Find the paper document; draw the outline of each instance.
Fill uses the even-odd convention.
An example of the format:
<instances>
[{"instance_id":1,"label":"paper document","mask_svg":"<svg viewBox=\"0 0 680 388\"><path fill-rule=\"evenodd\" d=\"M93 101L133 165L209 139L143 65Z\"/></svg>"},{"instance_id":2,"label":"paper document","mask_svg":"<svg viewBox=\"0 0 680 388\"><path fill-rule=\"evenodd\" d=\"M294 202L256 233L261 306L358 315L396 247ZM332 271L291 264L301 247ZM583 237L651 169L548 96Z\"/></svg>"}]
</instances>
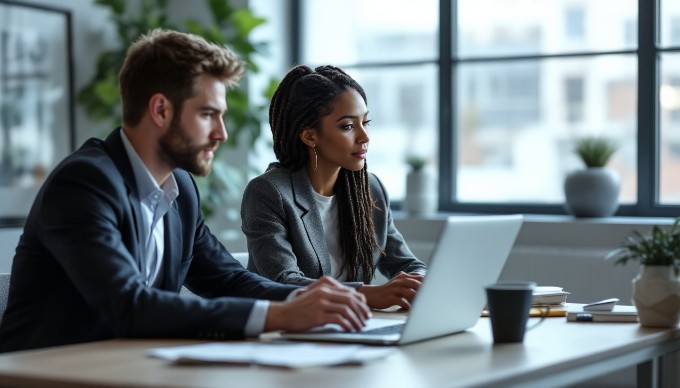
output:
<instances>
[{"instance_id":1,"label":"paper document","mask_svg":"<svg viewBox=\"0 0 680 388\"><path fill-rule=\"evenodd\" d=\"M381 348L356 345L341 345L302 343L268 343L246 342L230 342L226 343L212 343L170 347L154 348L146 351L146 355L178 363L224 363L253 364L292 368L301 368L347 364L361 363L385 357L398 351L394 348Z\"/></svg>"}]
</instances>

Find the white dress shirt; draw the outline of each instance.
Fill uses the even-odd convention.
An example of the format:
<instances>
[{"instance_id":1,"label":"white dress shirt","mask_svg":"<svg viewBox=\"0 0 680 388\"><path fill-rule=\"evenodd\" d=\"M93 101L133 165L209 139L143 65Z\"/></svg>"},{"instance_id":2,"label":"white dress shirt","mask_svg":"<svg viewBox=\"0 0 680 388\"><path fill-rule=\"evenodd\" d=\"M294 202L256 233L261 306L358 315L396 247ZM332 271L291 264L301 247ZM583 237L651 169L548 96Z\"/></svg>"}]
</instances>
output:
<instances>
[{"instance_id":1,"label":"white dress shirt","mask_svg":"<svg viewBox=\"0 0 680 388\"><path fill-rule=\"evenodd\" d=\"M145 247L145 276L147 285L156 286L162 283L164 244L164 216L169 210L179 194L176 180L172 174L160 187L122 130L121 137L133 170L139 197L142 214L142 236ZM267 313L270 301L262 300L257 300L248 318L245 328L245 335L249 337L255 337L263 332ZM293 298L298 292L292 292L287 299Z\"/></svg>"}]
</instances>

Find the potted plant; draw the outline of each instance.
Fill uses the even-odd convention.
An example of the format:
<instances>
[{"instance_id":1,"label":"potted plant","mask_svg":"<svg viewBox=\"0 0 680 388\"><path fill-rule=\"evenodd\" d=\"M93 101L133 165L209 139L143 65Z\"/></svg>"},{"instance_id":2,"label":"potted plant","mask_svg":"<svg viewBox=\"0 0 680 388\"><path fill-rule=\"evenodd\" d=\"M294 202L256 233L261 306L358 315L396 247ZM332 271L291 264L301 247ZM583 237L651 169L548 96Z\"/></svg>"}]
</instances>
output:
<instances>
[{"instance_id":1,"label":"potted plant","mask_svg":"<svg viewBox=\"0 0 680 388\"><path fill-rule=\"evenodd\" d=\"M410 216L425 216L434 213L437 207L437 197L435 179L425 168L428 162L428 158L418 155L410 155L406 157L405 162L411 167L406 178L406 194L404 199L403 208Z\"/></svg>"},{"instance_id":2,"label":"potted plant","mask_svg":"<svg viewBox=\"0 0 680 388\"><path fill-rule=\"evenodd\" d=\"M618 208L618 198L620 187L620 179L616 171L605 166L618 148L615 142L601 137L589 136L577 139L574 151L586 167L575 171L568 174L564 183L565 203L565 208L567 212L577 217L605 217L613 215Z\"/></svg>"},{"instance_id":3,"label":"potted plant","mask_svg":"<svg viewBox=\"0 0 680 388\"><path fill-rule=\"evenodd\" d=\"M636 261L640 263L640 272L633 280L633 300L638 310L639 319L641 326L660 327L675 327L680 320L680 282L677 277L680 272L680 216L669 228L653 227L651 233L644 235L635 230L625 241L621 247L609 253L606 258L615 260L615 264L625 264L629 261Z\"/></svg>"}]
</instances>

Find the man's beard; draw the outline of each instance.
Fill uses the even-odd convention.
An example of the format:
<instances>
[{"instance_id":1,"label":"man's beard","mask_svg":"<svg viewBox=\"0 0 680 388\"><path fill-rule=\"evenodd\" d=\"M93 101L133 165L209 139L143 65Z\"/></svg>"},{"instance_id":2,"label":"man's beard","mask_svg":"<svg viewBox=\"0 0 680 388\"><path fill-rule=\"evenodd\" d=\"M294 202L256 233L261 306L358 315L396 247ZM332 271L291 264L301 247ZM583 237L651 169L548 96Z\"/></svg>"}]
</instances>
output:
<instances>
[{"instance_id":1,"label":"man's beard","mask_svg":"<svg viewBox=\"0 0 680 388\"><path fill-rule=\"evenodd\" d=\"M201 159L200 157L205 149L210 148L217 149L218 142L211 142L200 145L194 145L191 138L185 129L179 122L179 120L173 120L167 132L161 137L160 142L162 157L168 161L176 168L180 168L199 176L206 176L211 172L212 159Z\"/></svg>"}]
</instances>

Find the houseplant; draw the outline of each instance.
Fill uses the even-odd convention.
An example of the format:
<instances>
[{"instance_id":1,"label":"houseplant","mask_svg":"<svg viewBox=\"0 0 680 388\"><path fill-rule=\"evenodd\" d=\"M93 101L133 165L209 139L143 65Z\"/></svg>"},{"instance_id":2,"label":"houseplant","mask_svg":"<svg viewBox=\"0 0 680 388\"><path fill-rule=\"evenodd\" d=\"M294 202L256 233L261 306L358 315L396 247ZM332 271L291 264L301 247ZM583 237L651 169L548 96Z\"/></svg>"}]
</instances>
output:
<instances>
[{"instance_id":1,"label":"houseplant","mask_svg":"<svg viewBox=\"0 0 680 388\"><path fill-rule=\"evenodd\" d=\"M574 151L586 168L573 171L567 175L564 185L565 201L565 208L567 212L577 217L605 217L613 215L618 208L618 197L620 189L620 179L616 170L605 167L619 146L615 142L601 137L590 136L577 139Z\"/></svg>"},{"instance_id":2,"label":"houseplant","mask_svg":"<svg viewBox=\"0 0 680 388\"><path fill-rule=\"evenodd\" d=\"M609 253L606 258L614 260L616 264L625 264L629 261L636 261L640 263L640 272L633 280L633 300L638 310L640 324L644 326L657 327L675 327L680 320L680 282L677 277L680 272L680 217L668 228L663 228L655 225L649 234L643 235L637 231L627 238L621 247Z\"/></svg>"},{"instance_id":3,"label":"houseplant","mask_svg":"<svg viewBox=\"0 0 680 388\"><path fill-rule=\"evenodd\" d=\"M156 28L165 28L188 32L201 36L212 42L229 46L247 63L248 75L260 72L254 57L265 52L267 44L263 42L251 43L250 35L253 30L267 21L255 15L246 7L236 7L228 0L205 0L212 19L209 23L188 18L177 24L171 23L168 12L168 0L141 0L137 2L122 0L96 0L95 3L108 9L118 37L118 47L103 51L98 56L95 76L78 92L77 100L91 119L109 123L109 129L121 124L121 106L117 87L118 72L122 66L127 49L140 35ZM226 147L237 147L240 141L247 141L249 150L253 150L261 131L262 123L266 121L267 105L278 82L272 78L263 93L265 103L259 105L252 102L246 90L246 82L242 82L238 88L229 90L227 94L228 113L224 118L229 135ZM246 183L247 173L243 168L228 166L217 154L213 164L213 172L206 177L196 177L202 199L202 209L206 217L213 215L216 211L236 202L240 201L242 188Z\"/></svg>"},{"instance_id":4,"label":"houseplant","mask_svg":"<svg viewBox=\"0 0 680 388\"><path fill-rule=\"evenodd\" d=\"M410 167L409 171L406 178L406 193L403 204L403 208L410 216L425 216L434 213L437 207L437 196L435 179L425 168L428 162L427 158L417 155L410 155L406 157L405 161Z\"/></svg>"}]
</instances>

